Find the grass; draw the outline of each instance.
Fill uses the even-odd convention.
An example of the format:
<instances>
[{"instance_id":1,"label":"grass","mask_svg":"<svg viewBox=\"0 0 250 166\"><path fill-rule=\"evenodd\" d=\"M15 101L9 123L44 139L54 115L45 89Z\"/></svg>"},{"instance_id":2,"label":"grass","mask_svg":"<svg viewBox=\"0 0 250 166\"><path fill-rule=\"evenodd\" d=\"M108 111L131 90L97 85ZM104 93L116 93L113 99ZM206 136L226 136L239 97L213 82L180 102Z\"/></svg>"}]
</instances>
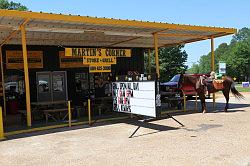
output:
<instances>
[{"instance_id":1,"label":"grass","mask_svg":"<svg viewBox=\"0 0 250 166\"><path fill-rule=\"evenodd\" d=\"M250 92L250 87L242 87L242 85L240 84L236 84L236 86L235 86L238 91L241 92Z\"/></svg>"}]
</instances>

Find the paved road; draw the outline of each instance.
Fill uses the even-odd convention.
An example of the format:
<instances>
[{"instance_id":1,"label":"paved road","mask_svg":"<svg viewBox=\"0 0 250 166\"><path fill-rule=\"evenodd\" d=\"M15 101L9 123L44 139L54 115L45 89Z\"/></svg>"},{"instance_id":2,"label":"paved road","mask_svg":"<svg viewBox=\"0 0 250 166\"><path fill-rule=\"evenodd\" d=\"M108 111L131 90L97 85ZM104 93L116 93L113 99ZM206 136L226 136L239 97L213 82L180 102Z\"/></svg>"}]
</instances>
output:
<instances>
[{"instance_id":1,"label":"paved road","mask_svg":"<svg viewBox=\"0 0 250 166\"><path fill-rule=\"evenodd\" d=\"M89 128L76 127L69 131L50 133L39 132L31 136L23 137L0 142L0 165L6 166L11 165L87 165L183 165L250 165L250 94L247 93L245 101L238 101L233 98L231 101L231 108L228 113L222 112L224 99L218 98L217 111L204 114L196 113L174 116L180 121L185 124L185 127L180 127L177 123L170 119L166 119L146 124L133 121L108 124L103 124L95 127ZM142 126L133 138L128 138L135 129L137 124ZM59 129L62 131L66 129Z\"/></svg>"}]
</instances>

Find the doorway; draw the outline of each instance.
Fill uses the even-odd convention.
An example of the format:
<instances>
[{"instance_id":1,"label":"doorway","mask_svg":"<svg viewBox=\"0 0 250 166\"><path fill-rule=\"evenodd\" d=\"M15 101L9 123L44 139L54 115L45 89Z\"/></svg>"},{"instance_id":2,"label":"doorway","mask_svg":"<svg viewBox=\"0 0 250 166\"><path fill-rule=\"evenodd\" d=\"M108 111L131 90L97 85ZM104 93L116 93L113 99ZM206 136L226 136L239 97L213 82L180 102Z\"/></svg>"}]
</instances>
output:
<instances>
[{"instance_id":1,"label":"doorway","mask_svg":"<svg viewBox=\"0 0 250 166\"><path fill-rule=\"evenodd\" d=\"M66 71L54 71L52 72L38 72L36 73L37 91L37 101L40 102L46 102L68 100L67 85L67 78Z\"/></svg>"}]
</instances>

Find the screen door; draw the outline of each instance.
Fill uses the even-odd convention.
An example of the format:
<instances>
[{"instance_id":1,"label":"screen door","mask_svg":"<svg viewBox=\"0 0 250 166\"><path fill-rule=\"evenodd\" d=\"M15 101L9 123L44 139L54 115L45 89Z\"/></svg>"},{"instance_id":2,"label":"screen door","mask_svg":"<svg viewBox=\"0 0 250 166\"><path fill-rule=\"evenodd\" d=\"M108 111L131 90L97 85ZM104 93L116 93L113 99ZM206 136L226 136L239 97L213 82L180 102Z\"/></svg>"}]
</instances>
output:
<instances>
[{"instance_id":1,"label":"screen door","mask_svg":"<svg viewBox=\"0 0 250 166\"><path fill-rule=\"evenodd\" d=\"M40 102L48 102L55 101L68 100L67 93L67 81L66 72L64 71L56 71L54 72L37 72L36 76L37 80L37 101Z\"/></svg>"}]
</instances>

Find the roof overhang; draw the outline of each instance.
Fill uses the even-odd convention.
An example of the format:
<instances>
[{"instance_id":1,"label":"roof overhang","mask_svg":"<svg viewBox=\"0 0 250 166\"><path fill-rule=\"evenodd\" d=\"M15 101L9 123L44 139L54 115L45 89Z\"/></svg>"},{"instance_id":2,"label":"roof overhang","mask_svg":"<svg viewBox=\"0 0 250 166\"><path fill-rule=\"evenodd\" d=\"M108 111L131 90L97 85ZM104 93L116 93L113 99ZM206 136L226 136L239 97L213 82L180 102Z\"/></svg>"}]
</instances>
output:
<instances>
[{"instance_id":1,"label":"roof overhang","mask_svg":"<svg viewBox=\"0 0 250 166\"><path fill-rule=\"evenodd\" d=\"M229 35L236 33L236 29L230 28L210 27L202 26L184 25L164 23L114 19L83 16L68 15L32 12L24 11L4 10L0 10L0 45L4 44L13 33L15 33L7 44L21 44L21 37L19 29L21 24L25 22L25 26L27 37L27 45L45 45L78 46L107 47L127 47L131 48L133 47L150 48L154 47L153 34L157 34L158 38L158 47L165 47L188 43Z\"/></svg>"}]
</instances>

